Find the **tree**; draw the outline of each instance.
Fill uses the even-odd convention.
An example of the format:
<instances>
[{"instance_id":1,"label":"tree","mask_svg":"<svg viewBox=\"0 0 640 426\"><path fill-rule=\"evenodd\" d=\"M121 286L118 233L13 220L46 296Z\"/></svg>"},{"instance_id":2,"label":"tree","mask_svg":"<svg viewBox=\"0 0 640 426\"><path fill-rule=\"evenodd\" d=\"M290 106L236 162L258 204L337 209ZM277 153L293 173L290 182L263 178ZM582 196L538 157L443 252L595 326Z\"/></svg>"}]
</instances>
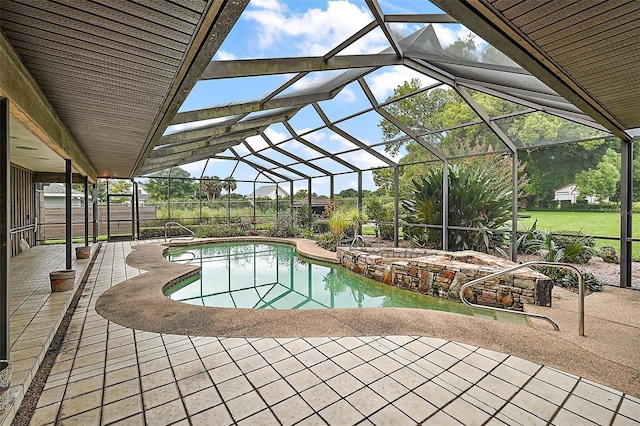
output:
<instances>
[{"instance_id":1,"label":"tree","mask_svg":"<svg viewBox=\"0 0 640 426\"><path fill-rule=\"evenodd\" d=\"M393 220L394 216L393 210L388 206L383 203L378 196L373 195L367 198L364 203L365 211L369 219L374 221L375 227L375 233L376 237L379 237L379 230L381 222L388 222Z\"/></svg>"},{"instance_id":2,"label":"tree","mask_svg":"<svg viewBox=\"0 0 640 426\"><path fill-rule=\"evenodd\" d=\"M546 144L571 140L589 139L601 134L598 130L548 114L540 112L509 116L509 114L523 111L524 107L481 92L460 88L467 91L479 106L491 117L507 116L494 121L518 147L533 147L533 152L520 151L519 157L521 174L520 189L527 194L528 207L543 206L552 199L554 190L573 181L575 174L585 167L593 169L612 142L601 139L579 144L564 145L555 149L538 149ZM413 79L397 87L387 100L384 109L405 125L421 136L421 141L436 149L448 158L505 151L505 146L486 124L467 124L481 121L478 116L461 97L457 91L443 85L427 91L421 91L421 81ZM406 197L412 191L412 178L422 176L440 163L434 155L420 143L408 138L401 129L388 120L383 120L378 124L387 143L385 150L392 155L405 154L399 161L399 189L401 197ZM474 37L469 36L453 43L443 50L446 54L465 61L505 64L509 64L510 60L493 48L488 47L481 51L476 45ZM393 168L373 170L374 182L389 194L395 187ZM499 175L507 176L511 167L510 161L501 161ZM482 157L474 157L473 162Z\"/></svg>"},{"instance_id":3,"label":"tree","mask_svg":"<svg viewBox=\"0 0 640 426\"><path fill-rule=\"evenodd\" d=\"M357 198L358 194L357 190L352 188L349 188L344 190L335 195L338 197L341 198Z\"/></svg>"},{"instance_id":4,"label":"tree","mask_svg":"<svg viewBox=\"0 0 640 426\"><path fill-rule=\"evenodd\" d=\"M308 191L305 189L299 189L294 195L294 199L298 200L307 198ZM318 197L317 193L313 192L311 193L312 197Z\"/></svg>"},{"instance_id":5,"label":"tree","mask_svg":"<svg viewBox=\"0 0 640 426\"><path fill-rule=\"evenodd\" d=\"M561 187L574 183L577 174L583 170L595 168L608 148L612 148L615 142L611 140L598 140L582 143L565 145L520 153L520 160L526 165L524 170L529 179L529 183L523 187L527 194L526 207L546 207L553 203L554 191Z\"/></svg>"},{"instance_id":6,"label":"tree","mask_svg":"<svg viewBox=\"0 0 640 426\"><path fill-rule=\"evenodd\" d=\"M120 179L109 181L109 194L132 194L132 185L131 181ZM110 197L110 203L124 203L132 199L128 197Z\"/></svg>"},{"instance_id":7,"label":"tree","mask_svg":"<svg viewBox=\"0 0 640 426\"><path fill-rule=\"evenodd\" d=\"M600 200L604 200L612 197L616 192L617 186L620 181L621 176L620 169L620 154L611 149L607 149L604 156L594 169L585 170L576 174L575 178L575 182L578 187L581 197L594 196Z\"/></svg>"},{"instance_id":8,"label":"tree","mask_svg":"<svg viewBox=\"0 0 640 426\"><path fill-rule=\"evenodd\" d=\"M171 199L188 199L193 198L196 189L193 183L193 179L187 171L179 167L175 167L172 169L167 169L151 174L146 185L150 200L159 201L167 201L168 188L170 189ZM169 173L171 170L171 181L169 187Z\"/></svg>"},{"instance_id":9,"label":"tree","mask_svg":"<svg viewBox=\"0 0 640 426\"><path fill-rule=\"evenodd\" d=\"M237 184L236 179L230 176L223 179L222 184L222 188L228 192L229 194L237 188Z\"/></svg>"},{"instance_id":10,"label":"tree","mask_svg":"<svg viewBox=\"0 0 640 426\"><path fill-rule=\"evenodd\" d=\"M417 94L392 103L385 107L391 114L418 133L430 132L422 137L424 141L448 157L484 153L488 154L504 150L504 146L487 125L475 125L455 127L465 123L478 121L479 117L458 95L454 90L441 88L433 89L427 92L419 92L421 84L417 78L396 87L392 96L387 101L413 93ZM399 161L399 189L401 197L407 197L413 188L412 179L425 175L432 168L440 164L436 157L426 148L414 140L402 140L386 145L385 150L395 156L403 149L407 152ZM479 92L469 91L473 98L491 117L516 111L522 107ZM395 188L394 171L390 168L373 170L374 183L389 193ZM392 141L403 135L398 127L383 119L379 124L385 138ZM510 175L511 166L509 161L500 161L496 163L504 167L504 172L497 172L501 175ZM486 162L495 170L495 156ZM432 132L444 128L452 128L445 132ZM478 161L479 157L474 157L471 162Z\"/></svg>"},{"instance_id":11,"label":"tree","mask_svg":"<svg viewBox=\"0 0 640 426\"><path fill-rule=\"evenodd\" d=\"M201 179L200 186L200 190L206 194L207 200L215 199L219 197L223 189L222 184L218 176L208 177L210 176L205 176Z\"/></svg>"}]
</instances>

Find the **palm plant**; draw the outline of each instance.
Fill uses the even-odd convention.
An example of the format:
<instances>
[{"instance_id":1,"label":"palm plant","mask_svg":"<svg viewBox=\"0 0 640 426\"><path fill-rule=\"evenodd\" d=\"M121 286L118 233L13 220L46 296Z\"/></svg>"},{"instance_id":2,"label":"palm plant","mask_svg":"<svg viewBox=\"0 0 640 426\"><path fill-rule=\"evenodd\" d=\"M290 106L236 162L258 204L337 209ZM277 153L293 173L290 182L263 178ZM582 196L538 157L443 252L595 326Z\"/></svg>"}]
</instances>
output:
<instances>
[{"instance_id":1,"label":"palm plant","mask_svg":"<svg viewBox=\"0 0 640 426\"><path fill-rule=\"evenodd\" d=\"M481 231L449 230L448 235L449 247L454 250L467 249L486 251L501 240L500 236L495 237L491 230L500 228L511 218L511 190L508 182L496 182L491 174L477 167L457 165L448 165L448 223L455 226L483 229ZM411 198L404 201L402 205L407 213L405 219L408 223L442 225L443 176L441 170L433 168L422 179L413 181L414 186ZM432 229L423 230L414 228L411 232L424 238L434 246L439 247L441 243L441 231Z\"/></svg>"},{"instance_id":2,"label":"palm plant","mask_svg":"<svg viewBox=\"0 0 640 426\"><path fill-rule=\"evenodd\" d=\"M222 181L222 188L228 192L229 194L234 191L237 187L237 183L234 177L229 176Z\"/></svg>"},{"instance_id":3,"label":"palm plant","mask_svg":"<svg viewBox=\"0 0 640 426\"><path fill-rule=\"evenodd\" d=\"M580 234L569 236L556 236L545 230L538 230L536 220L531 228L516 240L518 251L527 254L540 255L540 261L568 263L586 263L597 253L593 239ZM577 275L573 272L557 268L542 266L544 267L533 267L546 275L563 287L576 290L578 285ZM591 273L582 273L583 278L586 289L591 292L602 290L602 286Z\"/></svg>"},{"instance_id":4,"label":"palm plant","mask_svg":"<svg viewBox=\"0 0 640 426\"><path fill-rule=\"evenodd\" d=\"M215 199L219 197L222 191L222 184L218 176L208 177L210 176L206 176L201 179L200 186L200 190L206 194L207 200Z\"/></svg>"},{"instance_id":5,"label":"palm plant","mask_svg":"<svg viewBox=\"0 0 640 426\"><path fill-rule=\"evenodd\" d=\"M518 250L527 254L536 254L540 255L540 260L552 262L586 263L598 252L595 250L593 240L585 236L578 234L570 237L556 236L546 230L541 230L537 229L537 221L535 221L531 228L524 234L518 238L517 243Z\"/></svg>"}]
</instances>

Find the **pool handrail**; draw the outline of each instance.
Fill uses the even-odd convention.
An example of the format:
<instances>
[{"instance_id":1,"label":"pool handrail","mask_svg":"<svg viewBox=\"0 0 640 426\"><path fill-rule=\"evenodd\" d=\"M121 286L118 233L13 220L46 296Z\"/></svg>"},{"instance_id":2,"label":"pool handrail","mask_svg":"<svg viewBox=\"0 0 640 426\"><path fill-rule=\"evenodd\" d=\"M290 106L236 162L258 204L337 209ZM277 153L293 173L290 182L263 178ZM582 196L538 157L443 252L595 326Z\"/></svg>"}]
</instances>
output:
<instances>
[{"instance_id":1,"label":"pool handrail","mask_svg":"<svg viewBox=\"0 0 640 426\"><path fill-rule=\"evenodd\" d=\"M462 302L468 306L478 308L532 317L546 320L551 323L556 331L560 331L557 323L550 318L544 315L521 311L516 311L500 308L472 303L464 297L464 290L469 287L510 272L531 266L545 266L563 269L570 269L577 273L578 281L578 310L579 336L584 336L584 279L579 269L571 264L555 262L539 261L529 261L473 280L466 283L460 288L459 295Z\"/></svg>"},{"instance_id":2,"label":"pool handrail","mask_svg":"<svg viewBox=\"0 0 640 426\"><path fill-rule=\"evenodd\" d=\"M177 226L187 231L190 235L188 236L179 237L170 239L169 241L172 241L178 239L186 239L191 240L195 238L195 232L183 225L178 222L174 221L170 221L165 223L165 235L164 240L166 243L168 234L168 229L172 226Z\"/></svg>"},{"instance_id":3,"label":"pool handrail","mask_svg":"<svg viewBox=\"0 0 640 426\"><path fill-rule=\"evenodd\" d=\"M354 246L358 240L360 240L363 247L365 246L365 242L363 236L359 234L356 234L351 242L350 247L354 247Z\"/></svg>"}]
</instances>

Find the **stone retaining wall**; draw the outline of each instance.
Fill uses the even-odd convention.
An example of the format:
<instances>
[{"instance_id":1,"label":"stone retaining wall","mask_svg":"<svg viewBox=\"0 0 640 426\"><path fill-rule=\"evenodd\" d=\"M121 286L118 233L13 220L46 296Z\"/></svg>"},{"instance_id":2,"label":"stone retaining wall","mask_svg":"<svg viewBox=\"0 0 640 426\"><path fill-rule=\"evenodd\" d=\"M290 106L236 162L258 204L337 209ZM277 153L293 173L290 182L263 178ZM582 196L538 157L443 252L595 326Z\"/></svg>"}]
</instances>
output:
<instances>
[{"instance_id":1,"label":"stone retaining wall","mask_svg":"<svg viewBox=\"0 0 640 426\"><path fill-rule=\"evenodd\" d=\"M462 285L469 281L516 265L516 263L475 251L466 251L452 252L422 249L384 248L355 248L338 247L337 256L341 264L348 269L367 277L386 284L434 296L459 301L459 292ZM494 278L467 289L465 295L467 299L473 303L515 310L523 310L523 304L536 304L542 306L551 306L552 281L544 274L526 268L510 274Z\"/></svg>"}]
</instances>

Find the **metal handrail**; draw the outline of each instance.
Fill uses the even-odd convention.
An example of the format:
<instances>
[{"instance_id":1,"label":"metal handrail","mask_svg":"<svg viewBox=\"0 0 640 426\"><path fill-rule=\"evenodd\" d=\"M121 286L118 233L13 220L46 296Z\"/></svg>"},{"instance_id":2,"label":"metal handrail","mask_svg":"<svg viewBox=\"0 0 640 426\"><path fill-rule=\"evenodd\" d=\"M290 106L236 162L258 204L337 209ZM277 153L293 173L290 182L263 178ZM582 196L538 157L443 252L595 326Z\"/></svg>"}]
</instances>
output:
<instances>
[{"instance_id":1,"label":"metal handrail","mask_svg":"<svg viewBox=\"0 0 640 426\"><path fill-rule=\"evenodd\" d=\"M365 242L363 236L358 234L356 234L353 239L350 245L350 247L353 247L356 242L356 241L360 240L362 244L363 248L365 246Z\"/></svg>"},{"instance_id":2,"label":"metal handrail","mask_svg":"<svg viewBox=\"0 0 640 426\"><path fill-rule=\"evenodd\" d=\"M10 240L12 240L14 235L22 232L29 231L37 231L37 222L35 222L35 223L14 228L10 229Z\"/></svg>"},{"instance_id":3,"label":"metal handrail","mask_svg":"<svg viewBox=\"0 0 640 426\"><path fill-rule=\"evenodd\" d=\"M173 238L169 241L172 241L179 238L186 239L194 239L195 237L195 232L183 225L178 222L172 221L170 222L166 222L165 225L165 236L164 241L166 242L167 241L168 229L172 226L177 226L189 232L190 236L181 237L175 238Z\"/></svg>"},{"instance_id":4,"label":"metal handrail","mask_svg":"<svg viewBox=\"0 0 640 426\"><path fill-rule=\"evenodd\" d=\"M459 295L462 302L471 307L497 311L543 319L551 323L554 327L556 331L559 331L559 327L555 321L548 317L543 315L532 313L508 310L506 309L480 305L469 302L464 296L464 290L469 287L498 276L530 266L547 266L562 269L570 269L577 273L578 279L578 295L579 335L584 337L584 281L580 270L571 264L563 263L540 261L530 261L488 275L465 283L460 289Z\"/></svg>"}]
</instances>

